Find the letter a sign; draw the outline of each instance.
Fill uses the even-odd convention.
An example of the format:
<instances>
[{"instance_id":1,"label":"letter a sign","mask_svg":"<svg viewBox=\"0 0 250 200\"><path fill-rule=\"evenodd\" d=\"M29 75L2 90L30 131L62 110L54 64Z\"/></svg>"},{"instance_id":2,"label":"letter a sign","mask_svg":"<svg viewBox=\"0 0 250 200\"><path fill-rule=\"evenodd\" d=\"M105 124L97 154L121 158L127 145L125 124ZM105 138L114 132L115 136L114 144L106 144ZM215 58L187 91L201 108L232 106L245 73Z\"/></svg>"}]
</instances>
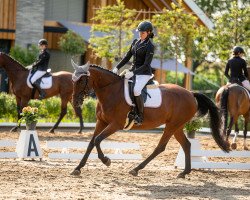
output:
<instances>
[{"instance_id":1,"label":"letter a sign","mask_svg":"<svg viewBox=\"0 0 250 200\"><path fill-rule=\"evenodd\" d=\"M32 130L22 130L20 134L16 149L17 154L19 158L42 158L42 152L40 146L39 140L37 134L37 132Z\"/></svg>"}]
</instances>

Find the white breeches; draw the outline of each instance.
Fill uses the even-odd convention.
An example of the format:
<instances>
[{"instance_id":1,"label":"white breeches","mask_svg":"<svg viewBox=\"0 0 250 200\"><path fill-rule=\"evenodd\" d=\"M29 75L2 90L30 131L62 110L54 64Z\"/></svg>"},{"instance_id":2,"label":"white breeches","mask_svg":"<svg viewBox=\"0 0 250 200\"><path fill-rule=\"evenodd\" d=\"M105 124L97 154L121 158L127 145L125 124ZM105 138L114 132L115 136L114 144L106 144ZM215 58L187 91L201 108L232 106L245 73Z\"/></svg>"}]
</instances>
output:
<instances>
[{"instance_id":1,"label":"white breeches","mask_svg":"<svg viewBox=\"0 0 250 200\"><path fill-rule=\"evenodd\" d=\"M47 73L45 72L47 71L43 71L37 70L33 75L31 79L31 83L33 84L33 83Z\"/></svg>"},{"instance_id":2,"label":"white breeches","mask_svg":"<svg viewBox=\"0 0 250 200\"><path fill-rule=\"evenodd\" d=\"M244 80L242 83L243 86L249 90L250 90L250 84L248 80Z\"/></svg>"},{"instance_id":3,"label":"white breeches","mask_svg":"<svg viewBox=\"0 0 250 200\"><path fill-rule=\"evenodd\" d=\"M149 80L150 80L151 76L152 75L136 75L136 79L134 89L134 96L138 96L141 95L141 92L144 87Z\"/></svg>"}]
</instances>

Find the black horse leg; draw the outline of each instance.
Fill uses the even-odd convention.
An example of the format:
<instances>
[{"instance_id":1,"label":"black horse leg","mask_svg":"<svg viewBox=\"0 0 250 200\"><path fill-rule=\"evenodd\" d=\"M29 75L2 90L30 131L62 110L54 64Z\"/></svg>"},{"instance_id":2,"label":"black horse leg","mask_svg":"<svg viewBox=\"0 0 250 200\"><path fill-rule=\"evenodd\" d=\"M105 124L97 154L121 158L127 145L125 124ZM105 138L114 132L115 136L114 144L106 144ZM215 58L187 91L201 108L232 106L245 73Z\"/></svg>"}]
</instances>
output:
<instances>
[{"instance_id":1,"label":"black horse leg","mask_svg":"<svg viewBox=\"0 0 250 200\"><path fill-rule=\"evenodd\" d=\"M91 140L83 157L79 164L74 170L71 174L72 175L80 175L81 171L79 170L83 167L84 167L91 152L95 145L94 143L95 141L96 136L107 126L106 124L98 120L96 124L96 128L95 129L94 134Z\"/></svg>"},{"instance_id":2,"label":"black horse leg","mask_svg":"<svg viewBox=\"0 0 250 200\"><path fill-rule=\"evenodd\" d=\"M235 133L231 146L232 149L236 149L237 148L237 144L236 141L239 133L238 120L235 120Z\"/></svg>"},{"instance_id":3,"label":"black horse leg","mask_svg":"<svg viewBox=\"0 0 250 200\"><path fill-rule=\"evenodd\" d=\"M228 142L230 134L232 129L233 123L234 125L234 120L232 116L230 119L230 121L229 125L227 129L227 134L226 139Z\"/></svg>"},{"instance_id":4,"label":"black horse leg","mask_svg":"<svg viewBox=\"0 0 250 200\"><path fill-rule=\"evenodd\" d=\"M49 130L49 133L54 133L54 131L57 127L58 129L58 126L61 121L66 114L67 112L67 106L66 108L62 108L61 111L59 118L55 124L52 129Z\"/></svg>"},{"instance_id":5,"label":"black horse leg","mask_svg":"<svg viewBox=\"0 0 250 200\"><path fill-rule=\"evenodd\" d=\"M247 129L248 121L248 117L246 118L245 116L244 129L244 141L243 146L244 144L244 150L249 150L247 146L246 140L247 136Z\"/></svg>"},{"instance_id":6,"label":"black horse leg","mask_svg":"<svg viewBox=\"0 0 250 200\"><path fill-rule=\"evenodd\" d=\"M76 116L79 117L80 124L80 128L78 132L78 133L82 133L82 132L84 125L82 114L82 110L81 107L77 107L73 109L75 109Z\"/></svg>"},{"instance_id":7,"label":"black horse leg","mask_svg":"<svg viewBox=\"0 0 250 200\"><path fill-rule=\"evenodd\" d=\"M20 105L17 105L17 120L18 122L21 117L21 109ZM11 129L10 132L17 132L18 128L20 128L20 125L17 125Z\"/></svg>"},{"instance_id":8,"label":"black horse leg","mask_svg":"<svg viewBox=\"0 0 250 200\"><path fill-rule=\"evenodd\" d=\"M158 155L165 150L167 144L172 135L170 131L168 131L167 126L164 131L164 133L161 138L157 146L154 150L151 155L150 155L141 163L136 167L129 172L131 175L136 176L138 175L138 171L142 169L152 160Z\"/></svg>"}]
</instances>

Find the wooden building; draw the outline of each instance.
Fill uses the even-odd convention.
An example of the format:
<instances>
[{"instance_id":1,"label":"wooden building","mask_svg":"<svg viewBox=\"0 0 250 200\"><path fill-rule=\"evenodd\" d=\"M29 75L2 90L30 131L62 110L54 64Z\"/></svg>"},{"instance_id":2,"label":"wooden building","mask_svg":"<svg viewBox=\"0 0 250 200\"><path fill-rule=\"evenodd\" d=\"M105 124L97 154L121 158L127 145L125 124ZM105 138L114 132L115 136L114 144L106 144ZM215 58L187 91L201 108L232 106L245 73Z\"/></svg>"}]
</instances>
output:
<instances>
[{"instance_id":1,"label":"wooden building","mask_svg":"<svg viewBox=\"0 0 250 200\"><path fill-rule=\"evenodd\" d=\"M95 13L95 8L99 8L103 6L111 5L116 3L116 0L35 0L31 2L38 1L44 5L44 20L43 37L47 39L49 43L49 48L52 53L52 61L51 65L57 65L62 64L69 66L69 57L59 51L58 44L59 39L68 29L60 24L60 20L64 20L74 22L91 24L91 19ZM15 45L16 35L16 21L18 7L21 6L20 2L25 2L25 0L0 0L0 51L9 52L10 48ZM148 11L160 11L164 8L171 9L170 3L178 4L177 0L124 0L125 6L132 9ZM183 0L183 5L186 11L192 13L198 17L198 24L210 28L213 26L211 22L192 0ZM94 63L100 64L100 59L94 59L90 50L86 54L86 60L89 60ZM64 69L65 70L72 70L71 67L52 66L56 70ZM192 63L192 59L188 58L185 66L191 69ZM152 14L141 14L138 18L151 18ZM190 90L190 76L187 79L186 87ZM156 75L159 79L160 70L157 70ZM29 18L33 16L25 16ZM30 24L31 28L32 30L32 24ZM0 75L1 77L1 70Z\"/></svg>"}]
</instances>

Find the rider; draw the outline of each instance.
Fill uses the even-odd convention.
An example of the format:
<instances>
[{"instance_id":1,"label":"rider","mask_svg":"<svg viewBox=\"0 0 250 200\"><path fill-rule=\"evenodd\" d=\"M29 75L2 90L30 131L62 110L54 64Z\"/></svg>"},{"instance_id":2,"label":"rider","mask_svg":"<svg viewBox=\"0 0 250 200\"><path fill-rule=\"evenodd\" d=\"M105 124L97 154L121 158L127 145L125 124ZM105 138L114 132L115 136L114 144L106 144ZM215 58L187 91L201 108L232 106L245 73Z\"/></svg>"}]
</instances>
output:
<instances>
[{"instance_id":1,"label":"rider","mask_svg":"<svg viewBox=\"0 0 250 200\"><path fill-rule=\"evenodd\" d=\"M44 75L46 74L48 67L49 60L50 58L50 54L47 49L48 43L46 39L40 39L38 43L39 49L40 49L40 53L37 60L32 64L32 70L35 70L35 73L32 75L31 80L32 85L39 91L39 98L40 100L45 98L46 94L44 90L41 89L40 84L38 79L39 79Z\"/></svg>"},{"instance_id":2,"label":"rider","mask_svg":"<svg viewBox=\"0 0 250 200\"><path fill-rule=\"evenodd\" d=\"M137 26L137 31L139 31L139 35L140 39L138 40L134 40L129 50L124 57L117 65L113 70L114 73L117 73L119 69L125 65L130 59L133 55L133 62L131 67L129 71L125 74L125 78L129 79L135 75L135 84L134 89L135 103L138 111L135 117L135 124L141 125L143 121L143 115L144 105L143 98L141 92L143 88L150 79L152 75L151 61L152 61L154 53L154 45L150 39L154 36L152 23L148 21L143 21Z\"/></svg>"},{"instance_id":3,"label":"rider","mask_svg":"<svg viewBox=\"0 0 250 200\"><path fill-rule=\"evenodd\" d=\"M233 49L233 53L234 57L228 60L225 71L225 75L229 80L230 83L241 82L243 86L249 90L250 90L250 85L248 79L247 63L246 62L242 57L244 54L245 53L242 47L238 46L235 46ZM228 73L230 68L230 77ZM244 75L243 73L244 71Z\"/></svg>"}]
</instances>

